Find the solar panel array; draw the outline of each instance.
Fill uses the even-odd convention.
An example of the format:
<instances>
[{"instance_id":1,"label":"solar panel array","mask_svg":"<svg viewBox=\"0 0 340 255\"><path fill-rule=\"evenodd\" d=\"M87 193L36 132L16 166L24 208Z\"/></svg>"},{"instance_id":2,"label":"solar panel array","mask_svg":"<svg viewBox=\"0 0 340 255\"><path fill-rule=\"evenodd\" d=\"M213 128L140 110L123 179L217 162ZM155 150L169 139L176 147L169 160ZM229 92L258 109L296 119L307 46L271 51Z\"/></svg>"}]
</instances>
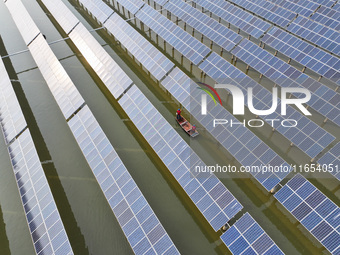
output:
<instances>
[{"instance_id":1,"label":"solar panel array","mask_svg":"<svg viewBox=\"0 0 340 255\"><path fill-rule=\"evenodd\" d=\"M167 10L173 14L205 36L218 45L224 49L228 51L232 49L237 43L241 41L243 37L219 23L215 20L204 14L181 0L171 0L162 7Z\"/></svg>"},{"instance_id":2,"label":"solar panel array","mask_svg":"<svg viewBox=\"0 0 340 255\"><path fill-rule=\"evenodd\" d=\"M299 16L288 26L287 30L325 49L339 56L340 48L340 33L319 23L310 19L300 16Z\"/></svg>"},{"instance_id":3,"label":"solar panel array","mask_svg":"<svg viewBox=\"0 0 340 255\"><path fill-rule=\"evenodd\" d=\"M227 125L218 125L213 128L213 119L230 119L235 123L239 122L235 117L219 104L215 106L211 99L207 105L208 110L207 115L201 115L201 96L203 92L197 88L197 84L192 80L178 68L175 68L161 83L201 124L208 132L212 134L223 147L227 150L244 166L262 166L266 165L286 167L290 171L266 172L250 172L268 191L275 187L291 170L290 166L279 156L263 142L252 132L242 125L235 125L231 127Z\"/></svg>"},{"instance_id":4,"label":"solar panel array","mask_svg":"<svg viewBox=\"0 0 340 255\"><path fill-rule=\"evenodd\" d=\"M301 64L309 68L313 71L326 78L336 83L340 87L340 59L298 38L293 35L282 30L278 28L274 27L264 35L261 39L262 41L277 50Z\"/></svg>"},{"instance_id":5,"label":"solar panel array","mask_svg":"<svg viewBox=\"0 0 340 255\"><path fill-rule=\"evenodd\" d=\"M310 18L315 21L325 25L337 31L339 31L340 29L340 12L324 6L321 6Z\"/></svg>"},{"instance_id":6,"label":"solar panel array","mask_svg":"<svg viewBox=\"0 0 340 255\"><path fill-rule=\"evenodd\" d=\"M158 80L165 76L175 65L155 47L139 33L123 19L117 14L115 14L107 20L104 25L110 33L114 35L115 37L149 72Z\"/></svg>"},{"instance_id":7,"label":"solar panel array","mask_svg":"<svg viewBox=\"0 0 340 255\"><path fill-rule=\"evenodd\" d=\"M179 254L177 249L166 232L143 195L112 146L90 110L86 105L83 109L68 122L70 128L77 141L101 188L124 233L128 240L135 254Z\"/></svg>"},{"instance_id":8,"label":"solar panel array","mask_svg":"<svg viewBox=\"0 0 340 255\"><path fill-rule=\"evenodd\" d=\"M273 3L281 6L291 11L303 16L308 17L314 13L320 5L316 3L309 0L295 0L291 1L285 0L268 0Z\"/></svg>"},{"instance_id":9,"label":"solar panel array","mask_svg":"<svg viewBox=\"0 0 340 255\"><path fill-rule=\"evenodd\" d=\"M0 124L4 137L6 144L8 144L23 130L27 127L27 123L21 110L20 105L17 98L15 93L3 62L0 55Z\"/></svg>"},{"instance_id":10,"label":"solar panel array","mask_svg":"<svg viewBox=\"0 0 340 255\"><path fill-rule=\"evenodd\" d=\"M339 155L340 149L340 142L339 142L331 149L324 155L318 160L318 162L321 166L325 168L335 177L340 181L340 159Z\"/></svg>"},{"instance_id":11,"label":"solar panel array","mask_svg":"<svg viewBox=\"0 0 340 255\"><path fill-rule=\"evenodd\" d=\"M322 243L325 248L333 254L339 254L340 250L340 208L328 198L306 179L302 175L297 174L282 188L275 194L276 199L311 233L316 239Z\"/></svg>"},{"instance_id":12,"label":"solar panel array","mask_svg":"<svg viewBox=\"0 0 340 255\"><path fill-rule=\"evenodd\" d=\"M132 121L153 149L200 211L216 232L239 212L243 207L237 200L218 179L215 175L208 173L198 173L193 170L197 166L205 167L204 163L166 120L142 93L135 85L119 100L119 103Z\"/></svg>"},{"instance_id":13,"label":"solar panel array","mask_svg":"<svg viewBox=\"0 0 340 255\"><path fill-rule=\"evenodd\" d=\"M136 14L139 9L144 5L144 2L141 0L116 0L118 4L119 3L120 4L130 12L133 14Z\"/></svg>"},{"instance_id":14,"label":"solar panel array","mask_svg":"<svg viewBox=\"0 0 340 255\"><path fill-rule=\"evenodd\" d=\"M337 0L310 0L321 5L323 5L329 7L333 6L336 1Z\"/></svg>"},{"instance_id":15,"label":"solar panel array","mask_svg":"<svg viewBox=\"0 0 340 255\"><path fill-rule=\"evenodd\" d=\"M231 52L234 55L277 84L283 87L303 87L308 89L312 93L312 97L306 104L310 106L318 112L340 126L340 94L302 73L302 72L291 66L282 60L274 56L249 40L245 39ZM296 97L305 97L301 94Z\"/></svg>"},{"instance_id":16,"label":"solar panel array","mask_svg":"<svg viewBox=\"0 0 340 255\"><path fill-rule=\"evenodd\" d=\"M144 5L142 9L136 14L136 17L151 29L173 47L177 50L194 64L197 65L210 52L209 48L186 32L171 21L158 12L148 5Z\"/></svg>"},{"instance_id":17,"label":"solar panel array","mask_svg":"<svg viewBox=\"0 0 340 255\"><path fill-rule=\"evenodd\" d=\"M254 105L255 109L269 109L272 98L272 93L257 83L244 73L215 53L212 53L206 60L199 65L199 68L203 71L218 83L223 84L232 84L242 89L245 96L247 93L247 88L253 88ZM296 120L298 123L296 127L284 127L281 125L275 129L288 139L309 156L313 158L317 155L336 138L330 134L296 110L289 106L287 106L287 113L285 118ZM276 111L265 118L260 116L265 121L269 123L267 119L282 119L280 114L277 109ZM278 99L278 104L281 102Z\"/></svg>"},{"instance_id":18,"label":"solar panel array","mask_svg":"<svg viewBox=\"0 0 340 255\"><path fill-rule=\"evenodd\" d=\"M73 254L72 249L65 230L51 191L31 136L29 130L25 130L12 144L9 145L8 149L23 206L29 229L36 253L37 254Z\"/></svg>"},{"instance_id":19,"label":"solar panel array","mask_svg":"<svg viewBox=\"0 0 340 255\"><path fill-rule=\"evenodd\" d=\"M280 27L285 27L295 18L296 14L290 11L279 6L269 2L265 0L254 0L250 1L238 0L230 0L230 2L232 2L244 8L249 11L258 15L265 19L270 21L277 25L282 26Z\"/></svg>"},{"instance_id":20,"label":"solar panel array","mask_svg":"<svg viewBox=\"0 0 340 255\"><path fill-rule=\"evenodd\" d=\"M280 249L268 235L253 218L249 213L246 213L220 237L225 244L234 255L243 254L247 255L250 254L262 254L266 255L275 254L275 255L284 254Z\"/></svg>"},{"instance_id":21,"label":"solar panel array","mask_svg":"<svg viewBox=\"0 0 340 255\"><path fill-rule=\"evenodd\" d=\"M86 7L100 23L104 23L114 12L112 9L101 0L83 0L79 2Z\"/></svg>"},{"instance_id":22,"label":"solar panel array","mask_svg":"<svg viewBox=\"0 0 340 255\"><path fill-rule=\"evenodd\" d=\"M258 38L265 33L271 25L262 19L258 18L251 14L238 7L223 0L193 0L193 2L198 4L204 8L204 9L208 10L219 17L223 20L239 28L254 37Z\"/></svg>"}]
</instances>

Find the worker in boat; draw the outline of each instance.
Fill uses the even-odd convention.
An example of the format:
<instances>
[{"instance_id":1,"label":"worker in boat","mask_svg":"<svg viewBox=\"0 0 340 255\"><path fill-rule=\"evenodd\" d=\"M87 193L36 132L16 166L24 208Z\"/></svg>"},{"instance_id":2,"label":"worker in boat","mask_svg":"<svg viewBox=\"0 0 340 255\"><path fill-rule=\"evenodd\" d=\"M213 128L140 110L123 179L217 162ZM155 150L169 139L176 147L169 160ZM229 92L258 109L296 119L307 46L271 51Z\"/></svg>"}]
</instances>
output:
<instances>
[{"instance_id":1,"label":"worker in boat","mask_svg":"<svg viewBox=\"0 0 340 255\"><path fill-rule=\"evenodd\" d=\"M193 126L192 124L191 132L192 130L195 134L196 128L195 124Z\"/></svg>"},{"instance_id":2,"label":"worker in boat","mask_svg":"<svg viewBox=\"0 0 340 255\"><path fill-rule=\"evenodd\" d=\"M181 115L181 111L179 108L176 113L177 117L176 115L177 119L177 120L181 120L182 119Z\"/></svg>"}]
</instances>

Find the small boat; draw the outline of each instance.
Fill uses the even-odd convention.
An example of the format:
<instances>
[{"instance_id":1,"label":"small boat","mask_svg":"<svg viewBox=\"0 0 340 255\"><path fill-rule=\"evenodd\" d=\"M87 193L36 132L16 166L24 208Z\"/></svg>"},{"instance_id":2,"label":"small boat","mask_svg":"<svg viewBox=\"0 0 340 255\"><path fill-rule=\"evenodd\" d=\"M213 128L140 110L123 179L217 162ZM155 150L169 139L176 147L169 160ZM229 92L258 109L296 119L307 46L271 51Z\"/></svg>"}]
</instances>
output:
<instances>
[{"instance_id":1,"label":"small boat","mask_svg":"<svg viewBox=\"0 0 340 255\"><path fill-rule=\"evenodd\" d=\"M196 131L198 130L193 131L192 129L192 125L182 116L181 115L181 119L178 120L176 116L176 120L178 124L179 124L186 133L192 137L194 137L200 134Z\"/></svg>"}]
</instances>

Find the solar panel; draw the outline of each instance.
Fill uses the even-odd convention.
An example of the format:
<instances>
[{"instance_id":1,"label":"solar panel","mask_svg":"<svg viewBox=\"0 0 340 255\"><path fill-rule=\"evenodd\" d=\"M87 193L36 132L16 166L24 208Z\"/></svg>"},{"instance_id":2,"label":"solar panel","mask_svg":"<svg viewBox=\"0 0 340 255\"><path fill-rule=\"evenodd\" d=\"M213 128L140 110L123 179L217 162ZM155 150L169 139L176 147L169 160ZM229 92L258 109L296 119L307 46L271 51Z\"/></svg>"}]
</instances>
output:
<instances>
[{"instance_id":1,"label":"solar panel","mask_svg":"<svg viewBox=\"0 0 340 255\"><path fill-rule=\"evenodd\" d=\"M271 25L262 19L258 18L251 14L238 7L223 0L194 0L193 2L201 6L205 9L208 10L219 17L223 20L239 28L245 32L258 39Z\"/></svg>"},{"instance_id":2,"label":"solar panel","mask_svg":"<svg viewBox=\"0 0 340 255\"><path fill-rule=\"evenodd\" d=\"M331 8L336 11L340 11L340 3L338 2Z\"/></svg>"},{"instance_id":3,"label":"solar panel","mask_svg":"<svg viewBox=\"0 0 340 255\"><path fill-rule=\"evenodd\" d=\"M243 254L263 254L267 255L272 254L278 255L280 254L284 254L280 249L249 213L246 213L220 237L224 243L234 255Z\"/></svg>"},{"instance_id":4,"label":"solar panel","mask_svg":"<svg viewBox=\"0 0 340 255\"><path fill-rule=\"evenodd\" d=\"M30 17L26 9L20 0L12 0L10 1L6 1L5 3L11 14L14 21L15 21L16 25L20 31L25 42L27 46L40 32L38 28Z\"/></svg>"},{"instance_id":5,"label":"solar panel","mask_svg":"<svg viewBox=\"0 0 340 255\"><path fill-rule=\"evenodd\" d=\"M339 71L340 67L340 59L328 53L323 50L308 43L298 38L297 37L278 28L274 27L263 36L262 41L287 56L291 58L315 72L324 77L331 80L339 86L340 86L340 75Z\"/></svg>"},{"instance_id":6,"label":"solar panel","mask_svg":"<svg viewBox=\"0 0 340 255\"><path fill-rule=\"evenodd\" d=\"M199 65L199 68L203 71L218 83L223 84L232 84L240 88L246 97L247 92L247 88L253 88L254 105L255 109L269 109L271 105L272 94L270 92L220 56L213 52L206 60ZM285 118L296 120L298 123L296 127L283 127L281 124L275 129L284 136L309 156L313 158L317 155L336 138L330 134L296 110L290 106L287 106L287 113ZM259 116L265 121L271 125L271 122L267 119L283 119L277 109L275 112L266 117ZM280 104L280 100L278 100L278 104Z\"/></svg>"},{"instance_id":7,"label":"solar panel","mask_svg":"<svg viewBox=\"0 0 340 255\"><path fill-rule=\"evenodd\" d=\"M333 6L336 1L337 0L310 0L317 3L321 5L323 5L329 7Z\"/></svg>"},{"instance_id":8,"label":"solar panel","mask_svg":"<svg viewBox=\"0 0 340 255\"><path fill-rule=\"evenodd\" d=\"M35 147L32 138L28 129L27 129L7 148L10 156L23 207L36 254L54 254L58 255L69 254L73 254L73 252L55 202Z\"/></svg>"},{"instance_id":9,"label":"solar panel","mask_svg":"<svg viewBox=\"0 0 340 255\"><path fill-rule=\"evenodd\" d=\"M78 24L69 35L70 38L84 57L100 78L107 87L114 97L117 98L132 84L132 81L116 62L112 58L104 49L98 42L82 24Z\"/></svg>"},{"instance_id":10,"label":"solar panel","mask_svg":"<svg viewBox=\"0 0 340 255\"><path fill-rule=\"evenodd\" d=\"M290 11L279 6L269 2L265 0L254 0L250 1L238 0L230 0L230 2L232 2L244 8L249 11L254 13L265 19L270 21L279 26L284 27L285 27L295 18L296 14Z\"/></svg>"},{"instance_id":11,"label":"solar panel","mask_svg":"<svg viewBox=\"0 0 340 255\"><path fill-rule=\"evenodd\" d=\"M325 25L337 31L339 31L340 29L340 12L337 11L331 8L325 7L326 6L321 6L310 18L315 21Z\"/></svg>"},{"instance_id":12,"label":"solar panel","mask_svg":"<svg viewBox=\"0 0 340 255\"><path fill-rule=\"evenodd\" d=\"M211 51L208 47L186 32L178 26L148 5L144 5L140 11L136 15L136 17L151 29L173 47L177 50L194 64L196 65Z\"/></svg>"},{"instance_id":13,"label":"solar panel","mask_svg":"<svg viewBox=\"0 0 340 255\"><path fill-rule=\"evenodd\" d=\"M287 30L327 50L335 54L339 55L340 49L340 43L339 45L340 37L340 33L319 23L310 19L305 18L301 16L299 16L288 26Z\"/></svg>"},{"instance_id":14,"label":"solar panel","mask_svg":"<svg viewBox=\"0 0 340 255\"><path fill-rule=\"evenodd\" d=\"M175 65L155 47L123 19L117 14L115 14L107 20L104 25L110 33L114 35L119 42L145 67L158 81L167 74Z\"/></svg>"},{"instance_id":15,"label":"solar panel","mask_svg":"<svg viewBox=\"0 0 340 255\"><path fill-rule=\"evenodd\" d=\"M69 34L72 30L79 22L79 21L74 15L66 6L65 4L60 1L56 0L42 0L43 3L50 12L54 18L58 21L59 25L62 27L66 34Z\"/></svg>"},{"instance_id":16,"label":"solar panel","mask_svg":"<svg viewBox=\"0 0 340 255\"><path fill-rule=\"evenodd\" d=\"M15 93L3 62L0 55L0 123L6 144L8 145L12 140L17 135L28 126L26 122L19 103Z\"/></svg>"},{"instance_id":17,"label":"solar panel","mask_svg":"<svg viewBox=\"0 0 340 255\"><path fill-rule=\"evenodd\" d=\"M302 175L297 174L284 186L275 194L276 199L290 212L291 212L296 219L329 251L334 254L338 254L340 250L340 208L335 204L306 179Z\"/></svg>"},{"instance_id":18,"label":"solar panel","mask_svg":"<svg viewBox=\"0 0 340 255\"><path fill-rule=\"evenodd\" d=\"M103 1L99 0L81 0L83 1L78 1L90 11L88 12L91 12L93 16L97 18L97 19L100 23L104 23L107 19L110 16L115 12L106 4Z\"/></svg>"},{"instance_id":19,"label":"solar panel","mask_svg":"<svg viewBox=\"0 0 340 255\"><path fill-rule=\"evenodd\" d=\"M114 149L93 115L88 106L84 106L68 123L73 134L90 167L122 229L135 254L180 254L138 187Z\"/></svg>"},{"instance_id":20,"label":"solar panel","mask_svg":"<svg viewBox=\"0 0 340 255\"><path fill-rule=\"evenodd\" d=\"M312 93L312 97L306 104L310 106L315 110L335 123L340 127L340 95L333 90L309 77L305 74L278 58L274 56L249 40L244 39L231 53L262 74L280 86L285 87L303 87L308 89ZM301 93L299 96L304 97Z\"/></svg>"},{"instance_id":21,"label":"solar panel","mask_svg":"<svg viewBox=\"0 0 340 255\"><path fill-rule=\"evenodd\" d=\"M136 14L139 9L144 5L144 2L141 0L117 0L117 3L121 4L125 8L130 12L133 14Z\"/></svg>"},{"instance_id":22,"label":"solar panel","mask_svg":"<svg viewBox=\"0 0 340 255\"><path fill-rule=\"evenodd\" d=\"M211 99L207 104L207 108L212 110L207 112L207 116L201 115L201 102L202 90L197 89L197 84L192 80L178 68L175 68L161 83L200 123L210 134L244 166L254 166L258 167L271 165L277 167L281 166L285 171L270 172L258 171L250 172L264 187L268 191L275 187L291 170L291 167L269 147L247 128L241 125L236 125L232 126L226 125L219 125L213 126L213 119L223 119L232 120L235 124L240 122L223 107L218 104L214 107L214 103Z\"/></svg>"},{"instance_id":23,"label":"solar panel","mask_svg":"<svg viewBox=\"0 0 340 255\"><path fill-rule=\"evenodd\" d=\"M241 41L243 37L219 23L215 20L204 14L181 0L171 0L162 7L167 10L195 29L199 32L224 49L228 51L232 49L237 43Z\"/></svg>"},{"instance_id":24,"label":"solar panel","mask_svg":"<svg viewBox=\"0 0 340 255\"><path fill-rule=\"evenodd\" d=\"M132 121L153 149L200 211L216 232L239 212L243 207L238 201L218 179L215 175L208 173L200 173L189 170L198 166L204 167L206 165L157 110L134 84L119 101L119 103Z\"/></svg>"},{"instance_id":25,"label":"solar panel","mask_svg":"<svg viewBox=\"0 0 340 255\"><path fill-rule=\"evenodd\" d=\"M331 149L324 155L318 160L318 162L322 167L327 169L332 175L340 181L340 168L339 170L340 162L340 155L339 157L340 149L340 142L339 142Z\"/></svg>"},{"instance_id":26,"label":"solar panel","mask_svg":"<svg viewBox=\"0 0 340 255\"><path fill-rule=\"evenodd\" d=\"M312 2L308 0L295 0L291 1L287 0L268 0L273 3L281 6L291 11L303 16L308 17L314 13L320 5L314 2Z\"/></svg>"}]
</instances>

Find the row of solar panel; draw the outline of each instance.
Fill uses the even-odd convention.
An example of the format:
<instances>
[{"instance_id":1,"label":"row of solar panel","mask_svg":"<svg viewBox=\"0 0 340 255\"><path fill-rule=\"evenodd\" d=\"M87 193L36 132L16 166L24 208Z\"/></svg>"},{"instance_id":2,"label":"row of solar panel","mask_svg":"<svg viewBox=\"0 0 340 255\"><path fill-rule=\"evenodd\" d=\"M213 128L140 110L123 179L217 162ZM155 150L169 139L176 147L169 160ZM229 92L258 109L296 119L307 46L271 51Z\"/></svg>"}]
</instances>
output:
<instances>
[{"instance_id":1,"label":"row of solar panel","mask_svg":"<svg viewBox=\"0 0 340 255\"><path fill-rule=\"evenodd\" d=\"M340 208L313 185L305 178L301 175L297 174L284 186L275 194L275 197L305 228L333 254L339 254L340 250Z\"/></svg>"},{"instance_id":2,"label":"row of solar panel","mask_svg":"<svg viewBox=\"0 0 340 255\"><path fill-rule=\"evenodd\" d=\"M234 49L233 49L231 53L262 74L280 86L285 87L302 87L306 88L312 93L312 97L306 104L310 106L315 110L335 123L340 127L340 95L333 90L309 77L280 59L272 55L260 47L249 40L245 39ZM296 97L304 97L304 95L300 94Z\"/></svg>"},{"instance_id":3,"label":"row of solar panel","mask_svg":"<svg viewBox=\"0 0 340 255\"><path fill-rule=\"evenodd\" d=\"M240 211L243 207L237 200L217 178L215 175L208 173L200 173L195 171L195 166L200 166L205 167L204 163L166 120L135 85L119 100L119 103L132 121L159 157L167 167L181 186L216 232Z\"/></svg>"},{"instance_id":4,"label":"row of solar panel","mask_svg":"<svg viewBox=\"0 0 340 255\"><path fill-rule=\"evenodd\" d=\"M254 88L253 97L255 98L254 109L269 109L271 105L268 105L272 98L272 94L267 90L220 56L213 52L206 60L199 65L199 68L212 78L215 81L220 84L231 84L235 85L241 89L246 96L247 90L244 88ZM292 142L305 153L312 158L316 156L336 138L330 134L296 110L289 106L287 106L287 113L285 118L293 119L297 121L297 126L287 128L280 125L276 130ZM269 123L267 118L274 119L282 119L281 115L276 110L274 113L262 118Z\"/></svg>"},{"instance_id":5,"label":"row of solar panel","mask_svg":"<svg viewBox=\"0 0 340 255\"><path fill-rule=\"evenodd\" d=\"M260 39L265 43L301 64L307 67L313 71L326 78L331 80L339 86L340 86L340 76L339 72L340 66L340 59L302 40L291 34L280 29L275 27L271 29Z\"/></svg>"},{"instance_id":6,"label":"row of solar panel","mask_svg":"<svg viewBox=\"0 0 340 255\"><path fill-rule=\"evenodd\" d=\"M321 166L322 167L329 171L332 175L340 181L340 160L339 156L340 148L340 142L339 142L331 149L324 155L318 160L318 162Z\"/></svg>"},{"instance_id":7,"label":"row of solar panel","mask_svg":"<svg viewBox=\"0 0 340 255\"><path fill-rule=\"evenodd\" d=\"M229 249L234 255L245 254L245 255L256 254L270 255L271 254L280 255L284 254L280 249L253 218L249 213L246 213L233 225L226 232L222 234L221 239Z\"/></svg>"}]
</instances>

